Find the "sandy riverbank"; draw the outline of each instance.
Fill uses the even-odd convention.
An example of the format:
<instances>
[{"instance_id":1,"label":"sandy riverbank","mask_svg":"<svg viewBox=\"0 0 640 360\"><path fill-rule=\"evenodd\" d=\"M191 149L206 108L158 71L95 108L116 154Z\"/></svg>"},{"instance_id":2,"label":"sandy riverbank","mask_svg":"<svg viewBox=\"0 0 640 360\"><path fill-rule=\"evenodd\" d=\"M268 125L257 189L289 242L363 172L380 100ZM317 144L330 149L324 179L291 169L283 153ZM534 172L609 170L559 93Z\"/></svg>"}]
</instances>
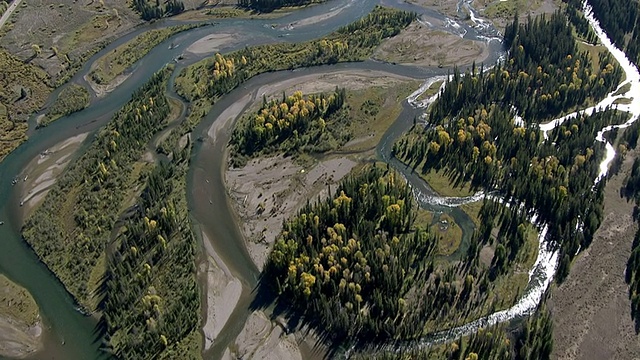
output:
<instances>
[{"instance_id":1,"label":"sandy riverbank","mask_svg":"<svg viewBox=\"0 0 640 360\"><path fill-rule=\"evenodd\" d=\"M215 252L207 235L203 231L202 236L207 254L207 263L201 265L201 271L206 272L207 281L206 298L206 315L203 331L205 339L205 350L209 350L214 340L218 335L226 323L237 304L242 291L242 286L239 280L233 276L227 267Z\"/></svg>"},{"instance_id":2,"label":"sandy riverbank","mask_svg":"<svg viewBox=\"0 0 640 360\"><path fill-rule=\"evenodd\" d=\"M96 83L90 78L88 74L84 76L84 79L91 88L95 94L97 98L101 98L113 91L120 85L130 77L132 73L123 74L119 75L113 79L110 83L101 85Z\"/></svg>"},{"instance_id":3,"label":"sandy riverbank","mask_svg":"<svg viewBox=\"0 0 640 360\"><path fill-rule=\"evenodd\" d=\"M241 40L245 39L245 37L238 33L214 33L206 36L198 40L189 46L185 51L197 55L212 53L218 51L222 48L228 46L233 43L237 43Z\"/></svg>"},{"instance_id":4,"label":"sandy riverbank","mask_svg":"<svg viewBox=\"0 0 640 360\"><path fill-rule=\"evenodd\" d=\"M302 360L302 356L297 344L296 334L286 334L283 330L282 326L268 319L266 315L260 310L251 314L247 320L243 329L236 339L235 349L232 351L228 349L223 356L223 360L242 359L283 360Z\"/></svg>"},{"instance_id":5,"label":"sandy riverbank","mask_svg":"<svg viewBox=\"0 0 640 360\"><path fill-rule=\"evenodd\" d=\"M309 169L305 169L293 163L293 159L277 156L252 160L245 167L238 169L230 169L226 174L226 182L236 209L242 220L241 229L247 240L247 247L252 259L259 269L263 267L271 247L280 231L282 222L290 217L306 203L308 199L314 200L325 190L329 184L334 185L350 172L357 163L347 158L335 158L321 162Z\"/></svg>"},{"instance_id":6,"label":"sandy riverbank","mask_svg":"<svg viewBox=\"0 0 640 360\"><path fill-rule=\"evenodd\" d=\"M69 138L55 145L43 153L31 160L25 169L17 178L20 189L21 197L23 204L23 218L28 217L35 208L38 205L43 201L50 188L55 182L58 177L69 163L75 152L86 138L89 133L84 133Z\"/></svg>"}]
</instances>

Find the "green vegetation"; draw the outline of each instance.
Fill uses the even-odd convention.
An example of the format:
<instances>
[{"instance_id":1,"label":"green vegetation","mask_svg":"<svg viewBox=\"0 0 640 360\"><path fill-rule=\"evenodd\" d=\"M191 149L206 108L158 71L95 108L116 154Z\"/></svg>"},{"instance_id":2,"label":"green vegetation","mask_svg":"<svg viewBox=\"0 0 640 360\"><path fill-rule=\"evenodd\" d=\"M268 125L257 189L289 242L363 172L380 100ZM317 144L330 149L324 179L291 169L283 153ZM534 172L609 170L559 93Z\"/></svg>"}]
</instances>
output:
<instances>
[{"instance_id":1,"label":"green vegetation","mask_svg":"<svg viewBox=\"0 0 640 360\"><path fill-rule=\"evenodd\" d=\"M38 125L39 127L46 126L59 118L81 110L89 105L90 95L88 91L85 87L75 84L70 84L61 91L52 106L47 111Z\"/></svg>"},{"instance_id":2,"label":"green vegetation","mask_svg":"<svg viewBox=\"0 0 640 360\"><path fill-rule=\"evenodd\" d=\"M97 84L108 84L118 76L122 74L131 66L143 57L156 46L167 39L176 34L203 25L181 25L158 29L151 30L137 36L133 39L115 49L102 57L95 62L95 68L89 73L89 77Z\"/></svg>"},{"instance_id":3,"label":"green vegetation","mask_svg":"<svg viewBox=\"0 0 640 360\"><path fill-rule=\"evenodd\" d=\"M639 4L637 0L626 1L620 0L590 0L589 3L592 7L594 15L607 35L613 42L619 48L625 52L630 60L637 65L640 63L640 17ZM582 9L583 2L579 0L568 0L567 4L578 12Z\"/></svg>"},{"instance_id":4,"label":"green vegetation","mask_svg":"<svg viewBox=\"0 0 640 360\"><path fill-rule=\"evenodd\" d=\"M28 62L22 61L0 47L0 85L0 162L9 153L26 140L26 133L28 129L27 119L28 115L37 111L43 106L52 89L49 84L49 77L42 69Z\"/></svg>"},{"instance_id":5,"label":"green vegetation","mask_svg":"<svg viewBox=\"0 0 640 360\"><path fill-rule=\"evenodd\" d=\"M482 188L496 192L538 213L541 221L550 224L549 235L561 248L561 257L558 278L566 276L570 262L578 250L588 246L602 218L603 181L592 190L595 179L599 172L599 163L604 155L604 146L593 141L598 130L609 124L624 122L625 116L614 111L601 112L591 116L582 115L568 121L551 132L548 140L543 141L537 129L514 126L510 105L514 105L527 123L536 122L582 104L590 97L597 99L613 89L620 79L619 69L610 64L605 64L599 74L591 74L584 54L578 54L564 15L556 14L549 19L539 18L522 27L516 23L506 28L507 39L511 46L510 56L504 67L498 66L488 73L472 70L463 77L456 71L441 96L430 109L429 120L434 127L417 130L395 143L394 155L426 174L433 169L449 173L454 184L470 182L472 189ZM491 231L491 226L480 227L485 239ZM542 47L538 46L541 41L551 45ZM544 42L551 37L555 38L553 42ZM514 252L521 243L515 245Z\"/></svg>"},{"instance_id":6,"label":"green vegetation","mask_svg":"<svg viewBox=\"0 0 640 360\"><path fill-rule=\"evenodd\" d=\"M264 98L262 106L256 113L242 119L234 129L230 140L231 152L231 163L235 166L243 166L247 160L262 154L269 154L275 152L283 152L288 155L299 152L323 152L335 149L350 140L350 134L343 131L349 121L347 112L343 107L346 94L344 89L337 90L329 96L322 94L305 96L299 91L288 97L284 94L282 101L273 100L268 102Z\"/></svg>"},{"instance_id":7,"label":"green vegetation","mask_svg":"<svg viewBox=\"0 0 640 360\"><path fill-rule=\"evenodd\" d=\"M307 205L296 216L285 223L263 272L261 290L274 289L277 303L295 317L302 316L305 324L311 326L336 345L346 342L369 344L385 339L406 340L464 323L511 305L524 289L527 280L513 271L531 266L535 260L535 238L525 214L486 200L482 221L496 232L495 236L474 237L460 264L441 260L437 249L446 254L455 251L461 238L461 232L451 236L444 235L458 225L449 222L450 229L421 230L430 226L433 217L416 209L409 189L396 174L377 167L369 167L343 181L332 197ZM478 258L484 244L495 244L496 253L492 262L485 265ZM533 240L534 246L521 246ZM512 228L517 228L517 234L512 237Z\"/></svg>"},{"instance_id":8,"label":"green vegetation","mask_svg":"<svg viewBox=\"0 0 640 360\"><path fill-rule=\"evenodd\" d=\"M316 3L321 3L327 0L238 0L238 5L242 7L249 8L258 11L265 12L269 12L282 7L299 6L311 4Z\"/></svg>"},{"instance_id":9,"label":"green vegetation","mask_svg":"<svg viewBox=\"0 0 640 360\"><path fill-rule=\"evenodd\" d=\"M177 92L192 103L192 110L187 120L177 127L160 147L158 151L167 152L174 148L179 138L193 129L208 111L213 102L220 96L227 93L251 77L265 72L351 61L360 61L370 56L374 49L385 38L394 36L415 19L416 14L377 6L369 15L352 23L321 39L295 44L274 44L251 47L222 56L218 55L201 61L188 67L180 73L175 82ZM215 69L216 63L221 68Z\"/></svg>"},{"instance_id":10,"label":"green vegetation","mask_svg":"<svg viewBox=\"0 0 640 360\"><path fill-rule=\"evenodd\" d=\"M8 318L10 322L14 321L18 321L27 326L32 326L39 320L39 312L37 304L27 290L19 286L11 281L3 275L0 275L0 318L6 319Z\"/></svg>"},{"instance_id":11,"label":"green vegetation","mask_svg":"<svg viewBox=\"0 0 640 360\"><path fill-rule=\"evenodd\" d=\"M134 93L131 100L116 114L108 125L98 133L92 145L58 180L46 197L43 204L28 218L23 228L23 236L42 260L58 277L69 291L84 306L91 308L91 285L88 280L94 268L99 265L111 236L112 230L124 203L129 200L124 196L139 179L130 178L136 167L132 165L140 158L147 142L161 128L171 109L163 92L172 70L165 68L153 76L146 85Z\"/></svg>"},{"instance_id":12,"label":"green vegetation","mask_svg":"<svg viewBox=\"0 0 640 360\"><path fill-rule=\"evenodd\" d=\"M132 3L133 8L139 13L141 18L146 21L157 19L167 16L171 16L176 15L184 11L184 5L182 1L178 0L169 0L164 3L164 7L161 6L159 1L135 0Z\"/></svg>"},{"instance_id":13,"label":"green vegetation","mask_svg":"<svg viewBox=\"0 0 640 360\"><path fill-rule=\"evenodd\" d=\"M199 337L199 326L200 296L196 279L195 258L197 244L190 227L186 202L186 174L189 155L188 150L176 153L172 162L158 164L147 178L146 185L131 217L117 240L117 250L110 258L103 286L105 293L101 305L108 342L108 350L120 359L164 358L169 359L199 358L201 351L199 341L182 342L184 338Z\"/></svg>"},{"instance_id":14,"label":"green vegetation","mask_svg":"<svg viewBox=\"0 0 640 360\"><path fill-rule=\"evenodd\" d=\"M356 355L355 359L388 360L407 360L414 359L439 360L549 360L553 346L553 339L552 335L553 323L550 313L543 304L535 315L520 324L514 329L509 329L502 325L493 326L486 329L481 329L477 332L467 337L461 338L448 344L436 345L430 347L415 349L409 349L398 352L384 352L371 354L365 353Z\"/></svg>"}]
</instances>

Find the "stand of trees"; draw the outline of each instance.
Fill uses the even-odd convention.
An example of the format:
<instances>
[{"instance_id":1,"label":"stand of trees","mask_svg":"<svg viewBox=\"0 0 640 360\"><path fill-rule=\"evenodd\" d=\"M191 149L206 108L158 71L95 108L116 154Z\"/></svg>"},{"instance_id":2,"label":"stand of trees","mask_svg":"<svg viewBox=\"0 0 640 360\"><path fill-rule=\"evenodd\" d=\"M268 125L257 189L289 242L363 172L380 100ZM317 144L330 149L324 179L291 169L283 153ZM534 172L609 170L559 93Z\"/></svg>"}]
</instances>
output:
<instances>
[{"instance_id":1,"label":"stand of trees","mask_svg":"<svg viewBox=\"0 0 640 360\"><path fill-rule=\"evenodd\" d=\"M546 360L550 359L553 343L552 331L553 325L550 312L542 304L535 314L514 328L507 328L502 324L485 329L481 329L468 337L462 338L447 344L420 349L408 350L399 352L384 352L380 354L356 354L355 359L391 360L429 359L434 360Z\"/></svg>"},{"instance_id":2,"label":"stand of trees","mask_svg":"<svg viewBox=\"0 0 640 360\"><path fill-rule=\"evenodd\" d=\"M412 228L414 218L413 199L410 189L395 173L385 173L380 168L371 167L361 174L349 177L339 186L334 195L313 205L307 204L296 216L285 223L263 272L263 282L274 288L285 306L292 306L294 312L298 312L320 333L338 342L356 339L371 341L395 336L412 309L406 297L416 281L427 278L432 270L425 261L435 250L437 241L425 231Z\"/></svg>"},{"instance_id":3,"label":"stand of trees","mask_svg":"<svg viewBox=\"0 0 640 360\"><path fill-rule=\"evenodd\" d=\"M610 64L604 64L599 75L589 73L588 58L577 53L565 16L556 13L548 21L543 17L524 25L512 24L505 32L511 51L504 67L497 67L487 73L473 70L462 77L457 71L429 112L432 127L417 131L402 139L395 145L394 152L398 158L424 172L441 169L451 172L457 182L470 182L473 187L497 191L505 198L538 213L541 220L549 224L549 236L554 239L561 252L561 260L558 276L560 280L567 274L570 261L579 249L588 246L602 218L603 180L594 188L593 183L599 172L598 165L604 154L604 145L594 142L597 131L609 124L625 122L626 116L613 111L600 112L592 116L580 115L551 132L548 140L543 142L537 126L528 127L515 126L510 106L514 104L525 119L533 123L583 104L592 95L596 100L612 89L620 79L619 69ZM549 83L559 89L546 88ZM555 37L553 41L544 41L551 36Z\"/></svg>"},{"instance_id":4,"label":"stand of trees","mask_svg":"<svg viewBox=\"0 0 640 360\"><path fill-rule=\"evenodd\" d=\"M362 61L370 56L383 39L396 35L416 18L417 14L377 6L371 13L348 26L343 27L321 39L292 44L286 43L265 45L250 47L224 55L218 55L203 60L184 69L175 81L177 93L191 102L193 107L188 119L175 129L160 147L160 151L167 152L174 148L179 138L193 129L219 96L226 94L250 78L265 72L353 61Z\"/></svg>"},{"instance_id":5,"label":"stand of trees","mask_svg":"<svg viewBox=\"0 0 640 360\"><path fill-rule=\"evenodd\" d=\"M182 1L178 0L166 0L163 7L159 0L154 1L142 0L134 0L132 3L133 8L138 12L143 20L147 21L164 17L165 15L170 16L176 15L184 11L184 5Z\"/></svg>"},{"instance_id":6,"label":"stand of trees","mask_svg":"<svg viewBox=\"0 0 640 360\"><path fill-rule=\"evenodd\" d=\"M259 154L267 154L279 151L289 155L298 151L308 152L334 149L348 141L350 137L348 133L343 132L345 126L338 126L338 122L348 123L348 115L343 107L346 96L345 89L337 89L334 93L327 96L323 94L303 96L302 92L298 91L288 97L283 93L282 101L273 100L268 102L264 98L262 106L256 113L242 119L234 129L230 140L232 165L243 166L247 159Z\"/></svg>"},{"instance_id":7,"label":"stand of trees","mask_svg":"<svg viewBox=\"0 0 640 360\"><path fill-rule=\"evenodd\" d=\"M83 305L88 306L91 296L90 275L98 265L98 259L104 255L106 247L124 201L130 185L139 179L130 177L134 170L133 165L141 156L147 143L164 125L164 120L171 111L163 92L172 70L165 68L157 73L142 87L133 94L131 99L96 136L91 145L81 157L73 162L53 186L40 207L27 219L22 231L23 236L45 264L51 269L75 298Z\"/></svg>"},{"instance_id":8,"label":"stand of trees","mask_svg":"<svg viewBox=\"0 0 640 360\"><path fill-rule=\"evenodd\" d=\"M599 21L600 25L617 47L623 50L631 61L638 66L640 59L640 3L636 0L589 0L588 3L592 6L595 18ZM577 11L582 11L582 0L566 0L569 6L573 8Z\"/></svg>"},{"instance_id":9,"label":"stand of trees","mask_svg":"<svg viewBox=\"0 0 640 360\"><path fill-rule=\"evenodd\" d=\"M186 359L200 354L200 346L185 340L190 334L198 336L200 301L195 266L196 242L189 222L186 204L186 186L184 180L187 170L188 152L174 152L174 159L169 163L159 163L147 178L146 186L122 232L117 240L117 249L110 257L102 288L103 296L100 305L103 315L102 320L107 350L120 359L142 359L149 358L172 359Z\"/></svg>"},{"instance_id":10,"label":"stand of trees","mask_svg":"<svg viewBox=\"0 0 640 360\"><path fill-rule=\"evenodd\" d=\"M383 340L403 341L458 325L511 305L519 295L518 289L506 296L497 286L498 281L510 282L509 273L525 264L530 267L535 259L525 260L524 241L535 250L538 244L531 243L531 229L523 212L487 200L485 206L492 215L481 214L481 220L497 231L498 236L484 239L478 233L460 263L449 263L437 257L437 239L414 223L417 213L409 187L393 172L373 166L345 180L331 197L306 206L293 218L285 223L265 267L260 285L263 295L268 288L274 291L277 304L286 309L291 318L300 317L334 345L349 343L367 346ZM497 248L491 265L479 261L480 248L491 243ZM518 235L510 237L511 231Z\"/></svg>"},{"instance_id":11,"label":"stand of trees","mask_svg":"<svg viewBox=\"0 0 640 360\"><path fill-rule=\"evenodd\" d=\"M262 12L269 12L282 7L309 5L307 4L320 3L327 1L325 0L238 0L237 4L240 6Z\"/></svg>"}]
</instances>

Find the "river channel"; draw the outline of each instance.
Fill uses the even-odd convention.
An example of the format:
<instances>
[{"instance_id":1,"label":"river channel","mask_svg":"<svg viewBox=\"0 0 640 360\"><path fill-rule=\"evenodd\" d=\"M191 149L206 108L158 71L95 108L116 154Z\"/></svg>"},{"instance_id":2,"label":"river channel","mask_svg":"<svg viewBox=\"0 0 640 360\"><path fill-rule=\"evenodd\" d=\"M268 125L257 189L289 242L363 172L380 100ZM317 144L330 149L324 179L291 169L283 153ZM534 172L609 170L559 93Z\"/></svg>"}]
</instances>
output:
<instances>
[{"instance_id":1,"label":"river channel","mask_svg":"<svg viewBox=\"0 0 640 360\"><path fill-rule=\"evenodd\" d=\"M5 182L0 188L0 219L5 223L0 228L0 272L27 289L38 303L44 326L44 349L31 358L38 359L95 359L108 358L99 350L100 342L94 331L97 320L77 312L77 305L59 281L38 258L20 236L20 229L24 220L20 206L20 184L11 187L12 178L26 176L25 167L32 159L55 144L80 133L93 132L107 122L115 112L127 102L134 90L141 86L152 74L184 52L190 44L209 34L234 32L251 36L240 36L237 42L217 50L225 52L257 44L279 42L298 42L320 37L368 13L378 4L414 11L443 22L443 28L463 29L458 34L471 40L484 41L496 35L495 29L456 23L432 10L393 0L334 0L323 4L303 9L279 19L263 20L219 20L212 26L201 27L179 34L160 44L129 70L130 75L124 83L103 98L92 97L91 107L58 120L44 129L31 130L29 140L7 156L0 166L0 179ZM255 93L260 86L305 75L327 73L342 70L377 70L424 80L430 77L446 75L451 69L413 67L368 61L360 63L341 64L263 74L253 78L218 101L207 116L194 131L193 138L203 137L205 141L195 142L188 179L189 208L195 228L202 228L211 240L213 247L243 286L243 292L236 308L206 358L219 358L227 346L240 332L249 313L248 308L259 273L248 254L234 214L229 203L222 175L225 164L222 155L228 139L229 131L221 131L214 141L208 138L207 133L212 124L226 108L248 94L257 97ZM390 147L394 139L411 126L414 116L419 115L419 111L406 103L402 114L385 135L378 148L378 153L382 160L389 161ZM70 82L85 84L83 79L96 59L144 31L177 24L175 20L165 20L140 27L117 40L92 57ZM471 222L463 212L446 206L436 205L430 209L436 211L450 211L468 237L473 229ZM497 41L489 41L490 56L485 62L492 65L501 54L501 44ZM210 54L194 55L185 53L185 58L176 64L176 73L188 65ZM335 16L304 26L295 25L298 21L334 11ZM403 174L427 194L430 190L406 168ZM79 156L94 138L91 134L74 156ZM52 94L51 100L58 94L59 89ZM170 43L179 45L169 50ZM401 164L394 164L396 168L402 169ZM169 93L175 95L170 84Z\"/></svg>"}]
</instances>

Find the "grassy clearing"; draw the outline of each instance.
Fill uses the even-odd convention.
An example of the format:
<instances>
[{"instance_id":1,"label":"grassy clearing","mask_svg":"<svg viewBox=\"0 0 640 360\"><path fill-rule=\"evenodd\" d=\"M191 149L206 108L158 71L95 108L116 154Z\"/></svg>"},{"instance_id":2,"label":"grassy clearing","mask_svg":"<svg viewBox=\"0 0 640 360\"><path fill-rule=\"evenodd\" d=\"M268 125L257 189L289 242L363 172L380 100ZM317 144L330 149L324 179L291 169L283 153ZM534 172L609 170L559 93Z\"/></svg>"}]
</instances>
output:
<instances>
[{"instance_id":1,"label":"grassy clearing","mask_svg":"<svg viewBox=\"0 0 640 360\"><path fill-rule=\"evenodd\" d=\"M33 325L38 321L39 315L39 311L36 303L27 290L19 286L11 281L3 275L0 275L0 316L4 318L8 318L17 320L29 326Z\"/></svg>"},{"instance_id":2,"label":"grassy clearing","mask_svg":"<svg viewBox=\"0 0 640 360\"><path fill-rule=\"evenodd\" d=\"M407 81L391 87L370 87L362 90L348 91L346 102L350 109L350 116L352 120L348 130L353 134L354 141L344 147L344 151L361 151L374 148L379 142L381 138L388 128L396 121L402 110L402 102L401 100L405 98L419 86L419 82L413 81Z\"/></svg>"},{"instance_id":3,"label":"grassy clearing","mask_svg":"<svg viewBox=\"0 0 640 360\"><path fill-rule=\"evenodd\" d=\"M132 65L146 55L152 49L157 45L175 34L197 27L197 25L182 25L159 29L151 30L141 34L128 42L118 47L111 52L98 59L95 63L95 67L89 74L90 78L97 84L107 84L123 73Z\"/></svg>"},{"instance_id":4,"label":"grassy clearing","mask_svg":"<svg viewBox=\"0 0 640 360\"><path fill-rule=\"evenodd\" d=\"M445 80L439 80L441 81L437 81L430 86L426 91L417 98L417 100L424 100L429 98L437 94L444 81Z\"/></svg>"},{"instance_id":5,"label":"grassy clearing","mask_svg":"<svg viewBox=\"0 0 640 360\"><path fill-rule=\"evenodd\" d=\"M39 123L38 126L46 126L50 123L62 117L81 110L85 108L89 105L90 95L88 91L85 87L76 84L72 84L62 90L53 104L48 110L45 115Z\"/></svg>"},{"instance_id":6,"label":"grassy clearing","mask_svg":"<svg viewBox=\"0 0 640 360\"><path fill-rule=\"evenodd\" d=\"M438 220L429 230L430 233L435 234L438 240L438 255L443 256L447 256L452 254L460 247L462 236L462 229L456 224L454 218L447 214L441 214L438 219Z\"/></svg>"},{"instance_id":7,"label":"grassy clearing","mask_svg":"<svg viewBox=\"0 0 640 360\"><path fill-rule=\"evenodd\" d=\"M470 188L468 183L463 184L460 186L454 187L449 178L441 171L436 171L432 169L428 173L424 174L420 174L420 177L424 179L435 192L442 196L449 197L464 197L469 196L475 194Z\"/></svg>"},{"instance_id":8,"label":"grassy clearing","mask_svg":"<svg viewBox=\"0 0 640 360\"><path fill-rule=\"evenodd\" d=\"M479 228L480 224L479 214L481 207L482 209L483 202L481 201L477 201L477 202L465 204L460 207L470 218L473 222L475 224L476 228Z\"/></svg>"}]
</instances>

